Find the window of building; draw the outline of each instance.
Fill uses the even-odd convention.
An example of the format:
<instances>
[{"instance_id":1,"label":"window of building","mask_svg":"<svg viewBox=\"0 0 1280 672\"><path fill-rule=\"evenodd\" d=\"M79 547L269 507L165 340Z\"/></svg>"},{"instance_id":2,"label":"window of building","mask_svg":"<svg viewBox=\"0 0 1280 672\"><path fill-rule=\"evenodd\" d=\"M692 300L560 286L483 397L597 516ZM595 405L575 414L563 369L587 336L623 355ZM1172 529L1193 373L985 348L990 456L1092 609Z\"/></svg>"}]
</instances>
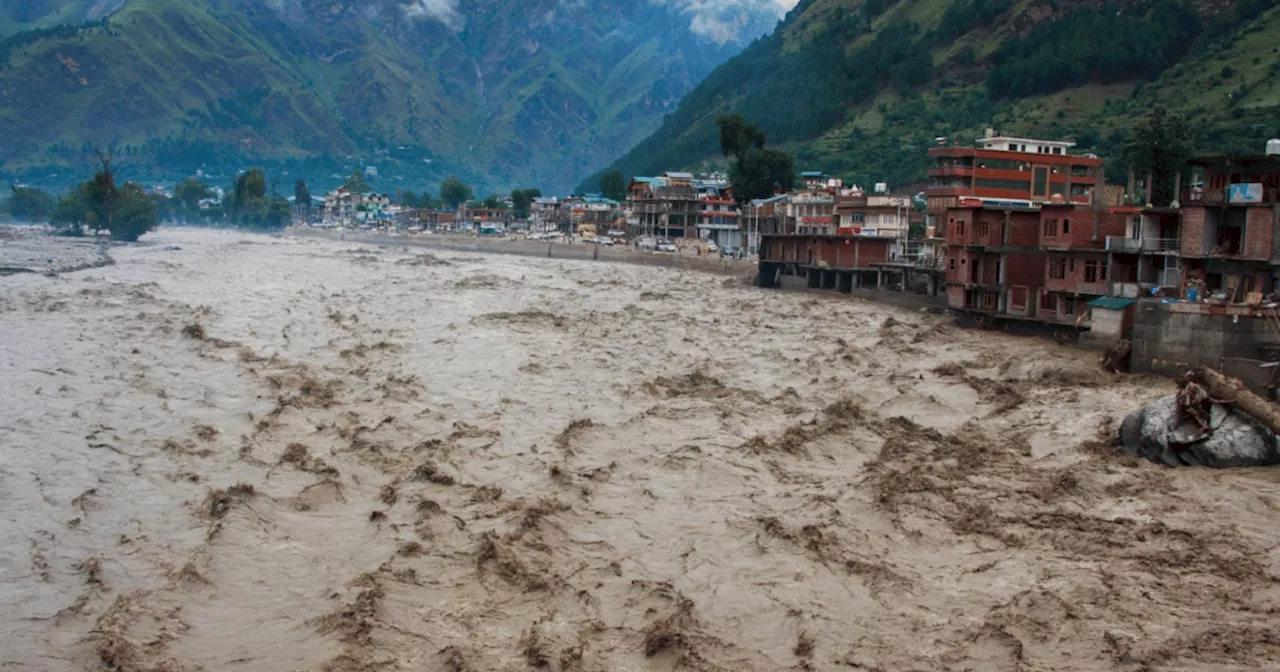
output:
<instances>
[{"instance_id":1,"label":"window of building","mask_svg":"<svg viewBox=\"0 0 1280 672\"><path fill-rule=\"evenodd\" d=\"M1049 273L1050 279L1060 280L1065 279L1066 273L1066 258L1059 256L1057 257L1051 257L1049 264Z\"/></svg>"},{"instance_id":2,"label":"window of building","mask_svg":"<svg viewBox=\"0 0 1280 672\"><path fill-rule=\"evenodd\" d=\"M1069 218L1063 218L1062 223L1061 230L1063 235L1068 235L1070 232L1070 222Z\"/></svg>"},{"instance_id":3,"label":"window of building","mask_svg":"<svg viewBox=\"0 0 1280 672\"><path fill-rule=\"evenodd\" d=\"M1046 219L1043 224L1042 235L1047 238L1057 237L1058 233L1058 219Z\"/></svg>"},{"instance_id":4,"label":"window of building","mask_svg":"<svg viewBox=\"0 0 1280 672\"><path fill-rule=\"evenodd\" d=\"M950 270L955 270L956 268L956 260L957 259L953 258L949 260L950 266Z\"/></svg>"},{"instance_id":5,"label":"window of building","mask_svg":"<svg viewBox=\"0 0 1280 672\"><path fill-rule=\"evenodd\" d=\"M985 239L989 236L989 223L985 220L983 220L978 223L978 227L977 231L980 238Z\"/></svg>"},{"instance_id":6,"label":"window of building","mask_svg":"<svg viewBox=\"0 0 1280 672\"><path fill-rule=\"evenodd\" d=\"M1026 181L1010 180L1001 180L980 178L976 180L976 187L984 189L1002 189L1023 192L1027 192L1030 183Z\"/></svg>"},{"instance_id":7,"label":"window of building","mask_svg":"<svg viewBox=\"0 0 1280 672\"><path fill-rule=\"evenodd\" d=\"M1098 272L1099 274L1098 262L1095 260L1086 260L1084 266L1084 281L1088 283L1095 283L1099 281Z\"/></svg>"},{"instance_id":8,"label":"window of building","mask_svg":"<svg viewBox=\"0 0 1280 672\"><path fill-rule=\"evenodd\" d=\"M863 224L865 220L865 216L864 213L853 213L853 222L859 225ZM954 219L950 221L954 221Z\"/></svg>"},{"instance_id":9,"label":"window of building","mask_svg":"<svg viewBox=\"0 0 1280 672\"><path fill-rule=\"evenodd\" d=\"M1057 308L1057 296L1046 292L1041 295L1041 310L1056 312Z\"/></svg>"}]
</instances>

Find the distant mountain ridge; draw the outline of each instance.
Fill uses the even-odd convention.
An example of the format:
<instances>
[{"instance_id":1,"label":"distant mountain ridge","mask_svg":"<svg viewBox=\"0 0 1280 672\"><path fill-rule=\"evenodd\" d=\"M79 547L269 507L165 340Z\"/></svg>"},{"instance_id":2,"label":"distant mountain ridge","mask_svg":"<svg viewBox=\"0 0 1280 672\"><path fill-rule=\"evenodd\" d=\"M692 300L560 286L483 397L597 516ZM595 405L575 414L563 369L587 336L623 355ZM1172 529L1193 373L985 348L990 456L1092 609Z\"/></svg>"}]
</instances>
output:
<instances>
[{"instance_id":1,"label":"distant mountain ridge","mask_svg":"<svg viewBox=\"0 0 1280 672\"><path fill-rule=\"evenodd\" d=\"M610 166L629 177L677 169L724 169L715 123L717 115L736 112L763 129L772 144L793 152L799 169L823 170L864 185L884 181L897 185L921 187L929 164L927 149L938 138L970 144L987 127L1029 136L1074 139L1080 151L1093 151L1106 158L1114 180L1126 171L1121 152L1130 127L1157 104L1189 117L1201 152L1261 152L1267 138L1280 136L1280 45L1280 3L1275 0L1204 1L1198 0L1061 0L1029 3L1010 0L802 0L773 34L759 40L723 64L689 93L659 129ZM593 189L600 177L593 174L577 188Z\"/></svg>"},{"instance_id":2,"label":"distant mountain ridge","mask_svg":"<svg viewBox=\"0 0 1280 672\"><path fill-rule=\"evenodd\" d=\"M774 0L355 0L37 0L0 2L0 38L58 24L80 25L110 15L108 25L19 43L0 75L0 172L38 177L82 162L86 144L117 144L124 162L157 175L187 173L201 167L224 172L251 162L276 163L309 173L372 165L408 178L402 188L420 188L455 172L484 189L534 186L562 192L657 128L666 113L713 68L774 26L782 11Z\"/></svg>"}]
</instances>

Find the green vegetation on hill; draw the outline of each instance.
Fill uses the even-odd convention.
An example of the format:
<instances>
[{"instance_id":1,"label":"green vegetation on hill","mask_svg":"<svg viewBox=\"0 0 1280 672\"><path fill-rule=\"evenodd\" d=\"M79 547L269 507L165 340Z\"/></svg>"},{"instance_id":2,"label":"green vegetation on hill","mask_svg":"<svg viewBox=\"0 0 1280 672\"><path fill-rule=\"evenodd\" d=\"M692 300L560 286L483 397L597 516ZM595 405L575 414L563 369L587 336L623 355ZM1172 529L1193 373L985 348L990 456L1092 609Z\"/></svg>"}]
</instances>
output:
<instances>
[{"instance_id":1,"label":"green vegetation on hill","mask_svg":"<svg viewBox=\"0 0 1280 672\"><path fill-rule=\"evenodd\" d=\"M1267 138L1280 136L1280 48L1271 43L1280 32L1280 9L1273 0L1198 5L1180 0L1117 3L1101 8L1090 2L1063 0L1044 6L1000 0L807 0L800 3L775 34L757 41L720 67L688 95L663 126L608 168L632 176L683 168L724 168L726 164L716 153L715 118L738 113L795 156L799 170L824 170L863 185L883 181L898 186L921 183L929 165L927 150L939 137L968 144L989 126L1013 134L1075 139L1081 151L1094 151L1107 158L1111 175L1128 170L1122 151L1133 127L1156 105L1166 106L1189 119L1197 152L1259 152Z\"/></svg>"},{"instance_id":2,"label":"green vegetation on hill","mask_svg":"<svg viewBox=\"0 0 1280 672\"><path fill-rule=\"evenodd\" d=\"M368 165L418 184L436 183L453 172L489 190L535 184L563 191L646 136L700 78L738 49L738 44L719 44L695 35L683 4L649 1L628 4L564 3L549 17L545 3L499 0L458 4L456 24L408 14L402 0L355 0L344 2L229 0L32 0L30 7L0 6L0 56L0 111L0 174L40 182L84 169L89 146L116 146L118 161L133 174L166 182L201 169L227 178L251 164L305 175L326 188L323 178ZM763 30L777 15L761 0L747 30ZM95 23L110 9L106 24Z\"/></svg>"}]
</instances>

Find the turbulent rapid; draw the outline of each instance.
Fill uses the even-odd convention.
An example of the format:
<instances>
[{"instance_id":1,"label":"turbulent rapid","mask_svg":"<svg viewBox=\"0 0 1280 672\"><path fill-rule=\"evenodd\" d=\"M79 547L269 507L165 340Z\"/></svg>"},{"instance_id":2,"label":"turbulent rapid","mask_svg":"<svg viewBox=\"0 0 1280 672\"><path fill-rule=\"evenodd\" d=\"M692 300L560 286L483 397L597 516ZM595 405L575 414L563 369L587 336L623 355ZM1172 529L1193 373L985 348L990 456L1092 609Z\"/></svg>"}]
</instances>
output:
<instances>
[{"instance_id":1,"label":"turbulent rapid","mask_svg":"<svg viewBox=\"0 0 1280 672\"><path fill-rule=\"evenodd\" d=\"M1280 666L1275 614L1280 607L1280 480L1272 470L1169 470L1121 454L1111 443L1119 417L1174 388L1165 380L1104 375L1091 354L1044 341L954 328L947 317L842 298L759 290L738 279L630 265L462 254L217 232L167 230L111 252L117 264L53 277L25 273L0 279L0 627L0 668L19 670L759 670L1243 670Z\"/></svg>"}]
</instances>

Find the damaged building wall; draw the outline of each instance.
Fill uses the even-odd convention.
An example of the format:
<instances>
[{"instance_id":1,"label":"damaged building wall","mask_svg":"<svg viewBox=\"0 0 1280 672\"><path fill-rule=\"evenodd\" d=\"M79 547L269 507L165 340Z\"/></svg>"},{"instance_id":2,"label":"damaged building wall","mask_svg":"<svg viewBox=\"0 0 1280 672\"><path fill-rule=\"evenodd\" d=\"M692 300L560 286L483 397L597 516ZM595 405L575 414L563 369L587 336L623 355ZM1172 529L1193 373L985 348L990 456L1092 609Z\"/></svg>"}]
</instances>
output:
<instances>
[{"instance_id":1,"label":"damaged building wall","mask_svg":"<svg viewBox=\"0 0 1280 672\"><path fill-rule=\"evenodd\" d=\"M1202 304L1141 302L1135 312L1132 333L1131 371L1135 373L1150 373L1179 376L1189 368L1202 365L1213 367L1242 380L1253 390L1263 392L1269 381L1272 369L1261 368L1262 364L1280 360L1280 321L1264 316L1249 306L1217 306Z\"/></svg>"}]
</instances>

